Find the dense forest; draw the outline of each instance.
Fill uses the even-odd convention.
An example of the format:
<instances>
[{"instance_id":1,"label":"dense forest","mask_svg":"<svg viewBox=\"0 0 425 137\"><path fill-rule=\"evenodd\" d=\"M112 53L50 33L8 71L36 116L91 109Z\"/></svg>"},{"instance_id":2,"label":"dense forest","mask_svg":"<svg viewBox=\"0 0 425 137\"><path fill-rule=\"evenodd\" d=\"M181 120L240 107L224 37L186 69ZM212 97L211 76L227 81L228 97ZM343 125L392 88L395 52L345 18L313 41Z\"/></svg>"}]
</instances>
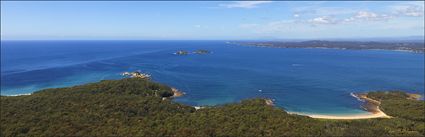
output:
<instances>
[{"instance_id":1,"label":"dense forest","mask_svg":"<svg viewBox=\"0 0 425 137\"><path fill-rule=\"evenodd\" d=\"M381 107L383 111L394 118L386 119L342 120L333 120L315 119L308 117L286 113L282 108L274 107L266 104L264 99L248 99L237 103L205 108L197 110L193 107L173 102L170 97L173 93L170 87L144 79L136 78L128 78L120 80L108 80L90 84L65 88L48 89L36 92L32 95L20 96L1 96L1 136L180 136L184 137L189 136L425 136L425 119L424 112L425 102L409 99L407 94L403 92L368 92L368 97L381 101Z\"/></svg>"}]
</instances>

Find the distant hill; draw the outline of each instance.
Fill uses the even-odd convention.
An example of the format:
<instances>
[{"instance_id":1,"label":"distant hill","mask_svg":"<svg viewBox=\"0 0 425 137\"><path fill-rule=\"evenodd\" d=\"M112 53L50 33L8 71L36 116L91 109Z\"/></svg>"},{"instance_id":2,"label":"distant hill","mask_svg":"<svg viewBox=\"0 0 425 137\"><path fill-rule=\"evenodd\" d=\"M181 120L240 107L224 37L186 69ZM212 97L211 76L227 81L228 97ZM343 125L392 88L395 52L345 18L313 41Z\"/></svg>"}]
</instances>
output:
<instances>
[{"instance_id":1,"label":"distant hill","mask_svg":"<svg viewBox=\"0 0 425 137\"><path fill-rule=\"evenodd\" d=\"M324 39L322 40L337 41L352 41L369 42L411 42L424 43L425 41L425 36L408 36L404 37L378 37L360 38L352 38L328 39Z\"/></svg>"},{"instance_id":2,"label":"distant hill","mask_svg":"<svg viewBox=\"0 0 425 137\"><path fill-rule=\"evenodd\" d=\"M425 41L425 36L406 36L402 37L366 37L360 38L362 37L343 38L297 38L286 38L288 39L282 38L276 38L270 39L266 38L253 40L244 40L242 41L257 42L263 42L268 41L268 42L272 41L279 42L298 42L315 40L326 41L343 41L362 42L407 42L424 43Z\"/></svg>"},{"instance_id":3,"label":"distant hill","mask_svg":"<svg viewBox=\"0 0 425 137\"><path fill-rule=\"evenodd\" d=\"M270 47L279 48L330 48L339 49L362 50L368 50L375 49L384 50L388 50L405 51L419 53L425 53L424 42L394 42L386 41L388 42L362 41L339 41L317 40L310 40L308 41L294 41L290 42L276 41L245 41L229 42L231 43L246 46Z\"/></svg>"}]
</instances>

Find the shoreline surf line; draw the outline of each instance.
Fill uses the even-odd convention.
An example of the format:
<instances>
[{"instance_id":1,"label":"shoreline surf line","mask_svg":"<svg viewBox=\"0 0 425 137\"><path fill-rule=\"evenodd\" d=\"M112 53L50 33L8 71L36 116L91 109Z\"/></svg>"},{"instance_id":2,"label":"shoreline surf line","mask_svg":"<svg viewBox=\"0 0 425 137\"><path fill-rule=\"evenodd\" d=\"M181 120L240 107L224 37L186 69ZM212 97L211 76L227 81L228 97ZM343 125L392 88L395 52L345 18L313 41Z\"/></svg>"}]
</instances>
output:
<instances>
[{"instance_id":1,"label":"shoreline surf line","mask_svg":"<svg viewBox=\"0 0 425 137\"><path fill-rule=\"evenodd\" d=\"M361 114L357 114L337 115L328 115L314 114L310 114L294 112L288 112L288 114L294 114L306 116L313 118L322 119L326 119L345 120L364 119L379 118L391 118L393 117L389 116L382 111L380 110L379 105L380 107L380 102L367 97L367 94L360 94L350 93L350 95L351 95L361 101L361 100L365 102L365 107L364 107L369 113Z\"/></svg>"},{"instance_id":2,"label":"shoreline surf line","mask_svg":"<svg viewBox=\"0 0 425 137\"><path fill-rule=\"evenodd\" d=\"M274 106L274 100L272 99L264 99L266 104L266 105L270 106Z\"/></svg>"},{"instance_id":3,"label":"shoreline surf line","mask_svg":"<svg viewBox=\"0 0 425 137\"><path fill-rule=\"evenodd\" d=\"M342 120L350 120L363 119L380 118L392 118L390 117L384 113L380 113L358 114L338 115L329 115L313 114L309 114L294 112L288 112L288 114L293 114L306 116L317 119L325 119Z\"/></svg>"},{"instance_id":4,"label":"shoreline surf line","mask_svg":"<svg viewBox=\"0 0 425 137\"><path fill-rule=\"evenodd\" d=\"M186 93L182 92L175 88L171 88L172 93L173 91L173 96L172 94L171 98L174 98L182 96Z\"/></svg>"},{"instance_id":5,"label":"shoreline surf line","mask_svg":"<svg viewBox=\"0 0 425 137\"><path fill-rule=\"evenodd\" d=\"M5 95L0 95L3 96L24 96L31 95L34 93L23 93L19 94L15 94Z\"/></svg>"}]
</instances>

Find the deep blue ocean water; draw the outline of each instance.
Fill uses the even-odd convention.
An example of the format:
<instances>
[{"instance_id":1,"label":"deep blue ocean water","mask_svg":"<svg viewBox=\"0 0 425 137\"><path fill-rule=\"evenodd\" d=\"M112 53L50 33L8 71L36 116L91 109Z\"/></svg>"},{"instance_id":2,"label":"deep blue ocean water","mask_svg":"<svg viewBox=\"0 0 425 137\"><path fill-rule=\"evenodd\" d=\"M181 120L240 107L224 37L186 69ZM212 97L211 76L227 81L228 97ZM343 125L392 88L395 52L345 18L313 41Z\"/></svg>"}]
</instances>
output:
<instances>
[{"instance_id":1,"label":"deep blue ocean water","mask_svg":"<svg viewBox=\"0 0 425 137\"><path fill-rule=\"evenodd\" d=\"M123 78L120 74L127 71L140 71L151 74L153 80L175 87L187 93L185 96L175 99L175 101L194 106L213 105L236 102L246 98L263 97L275 99L275 103L287 111L320 114L348 114L365 113L360 107L360 102L351 96L350 92L363 92L373 90L403 90L414 93L424 93L424 54L378 50L349 50L327 49L291 49L251 47L228 44L224 41L1 41L1 95L12 95L30 93L41 89L62 87L94 82L106 79L118 79ZM174 55L177 50L184 50L193 51L199 49L212 50L212 54L199 55L193 54L184 56Z\"/></svg>"}]
</instances>

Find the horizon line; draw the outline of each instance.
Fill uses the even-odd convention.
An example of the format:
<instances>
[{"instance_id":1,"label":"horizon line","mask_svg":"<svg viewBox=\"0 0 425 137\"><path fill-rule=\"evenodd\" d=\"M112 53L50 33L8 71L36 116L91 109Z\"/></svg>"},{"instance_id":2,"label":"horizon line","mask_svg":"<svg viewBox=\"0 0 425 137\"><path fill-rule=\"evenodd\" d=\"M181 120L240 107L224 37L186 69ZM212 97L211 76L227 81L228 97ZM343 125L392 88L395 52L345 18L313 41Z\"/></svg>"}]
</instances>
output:
<instances>
[{"instance_id":1,"label":"horizon line","mask_svg":"<svg viewBox=\"0 0 425 137\"><path fill-rule=\"evenodd\" d=\"M73 39L74 38L68 39L12 39L8 38L4 39L5 38L0 38L0 41L69 41L78 40L82 41L86 40L90 41L91 40L103 40L107 41L109 40L113 41L126 40L135 40L133 41L139 40L156 41L160 40L179 41L183 41L187 40L194 41L235 41L243 40L245 41L256 40L270 40L274 41L279 40L351 40L372 39L387 39L392 40L395 38L402 38L400 39L412 38L416 39L421 40L425 39L425 35L409 35L405 36L385 36L365 37L334 37L314 38L256 38L236 39L186 39L137 39L109 39L105 38L95 39L77 39L79 38Z\"/></svg>"},{"instance_id":2,"label":"horizon line","mask_svg":"<svg viewBox=\"0 0 425 137\"><path fill-rule=\"evenodd\" d=\"M0 41L51 41L420 41L425 42L425 39L388 39L381 39L371 40L374 38L326 38L328 39L322 38L324 39L7 39L5 40L1 39Z\"/></svg>"}]
</instances>

